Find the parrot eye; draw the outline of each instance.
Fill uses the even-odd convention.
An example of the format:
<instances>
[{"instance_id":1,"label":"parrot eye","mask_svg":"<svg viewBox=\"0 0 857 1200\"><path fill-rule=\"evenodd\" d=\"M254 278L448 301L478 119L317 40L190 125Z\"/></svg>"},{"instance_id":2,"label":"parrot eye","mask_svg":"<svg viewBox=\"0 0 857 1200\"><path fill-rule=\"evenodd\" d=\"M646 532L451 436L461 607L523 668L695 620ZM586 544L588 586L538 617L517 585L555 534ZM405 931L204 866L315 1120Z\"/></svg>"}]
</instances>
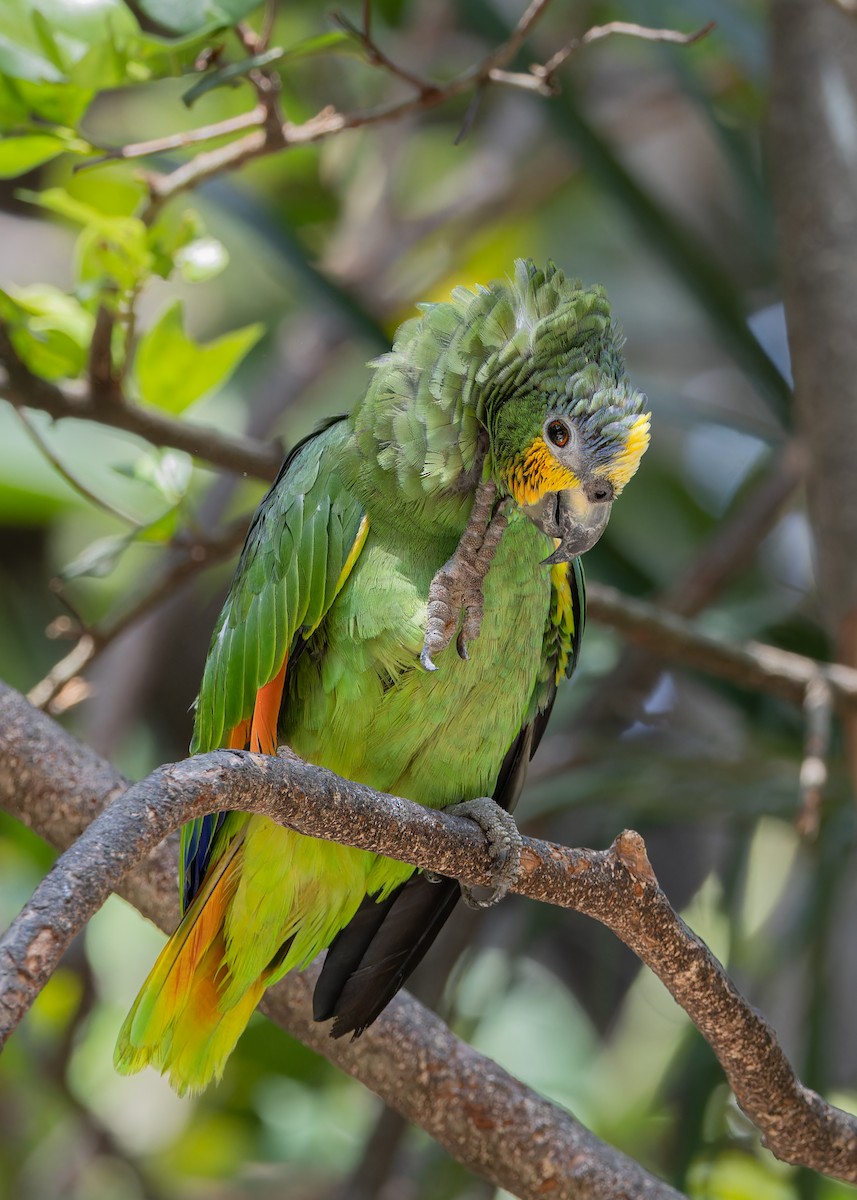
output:
<instances>
[{"instance_id":1,"label":"parrot eye","mask_svg":"<svg viewBox=\"0 0 857 1200\"><path fill-rule=\"evenodd\" d=\"M569 431L566 425L557 419L548 424L546 432L549 439L554 445L561 448L567 445L569 438Z\"/></svg>"}]
</instances>

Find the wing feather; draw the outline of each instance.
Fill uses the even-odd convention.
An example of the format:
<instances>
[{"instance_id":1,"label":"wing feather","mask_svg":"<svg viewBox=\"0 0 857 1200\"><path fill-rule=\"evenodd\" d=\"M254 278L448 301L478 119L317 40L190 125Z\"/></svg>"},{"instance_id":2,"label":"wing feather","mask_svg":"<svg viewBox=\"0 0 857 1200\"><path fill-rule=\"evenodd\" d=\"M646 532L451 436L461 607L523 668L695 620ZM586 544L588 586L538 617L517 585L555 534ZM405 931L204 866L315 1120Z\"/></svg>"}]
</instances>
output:
<instances>
[{"instance_id":1,"label":"wing feather","mask_svg":"<svg viewBox=\"0 0 857 1200\"><path fill-rule=\"evenodd\" d=\"M250 744L271 752L276 748L276 726L285 678L285 664L300 633L318 625L343 586L364 544L369 526L360 503L345 489L336 470L340 451L349 431L342 417L295 446L253 518L230 591L214 631L199 695L191 753L200 753L228 744L234 747ZM217 850L221 849L239 815L212 814L186 825L182 832L181 881L184 908L191 903Z\"/></svg>"}]
</instances>

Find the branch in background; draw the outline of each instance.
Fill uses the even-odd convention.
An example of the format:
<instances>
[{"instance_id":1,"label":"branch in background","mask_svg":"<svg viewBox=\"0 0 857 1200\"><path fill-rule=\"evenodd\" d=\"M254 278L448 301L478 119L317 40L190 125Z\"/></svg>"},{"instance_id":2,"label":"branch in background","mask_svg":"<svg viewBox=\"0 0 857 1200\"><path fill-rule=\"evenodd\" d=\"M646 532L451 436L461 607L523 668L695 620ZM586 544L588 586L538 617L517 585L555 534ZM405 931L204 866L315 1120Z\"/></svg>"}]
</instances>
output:
<instances>
[{"instance_id":1,"label":"branch in background","mask_svg":"<svg viewBox=\"0 0 857 1200\"><path fill-rule=\"evenodd\" d=\"M123 633L161 604L174 596L181 585L202 570L228 558L238 550L246 535L249 519L244 517L232 523L220 534L210 538L193 537L173 541L171 548L178 556L152 587L131 606L108 622L85 630L79 637L75 645L28 694L29 701L36 707L62 711L86 696L77 691L69 703L63 703L61 694L99 655Z\"/></svg>"},{"instance_id":2,"label":"branch in background","mask_svg":"<svg viewBox=\"0 0 857 1200\"><path fill-rule=\"evenodd\" d=\"M796 826L801 835L807 838L815 838L818 832L824 791L828 777L828 759L830 751L834 697L830 684L821 674L807 683L803 705L805 725L804 757L800 772L801 808L796 821Z\"/></svg>"},{"instance_id":3,"label":"branch in background","mask_svg":"<svg viewBox=\"0 0 857 1200\"><path fill-rule=\"evenodd\" d=\"M249 475L271 481L276 475L282 460L282 451L277 445L266 445L239 435L227 435L211 427L172 419L153 409L145 409L128 402L117 388L109 403L103 403L87 388L72 384L61 386L49 382L32 373L21 361L14 349L5 326L0 321L0 398L5 399L16 408L32 408L46 412L55 419L71 418L96 422L134 434L155 445L180 449L197 458L237 473Z\"/></svg>"},{"instance_id":4,"label":"branch in background","mask_svg":"<svg viewBox=\"0 0 857 1200\"><path fill-rule=\"evenodd\" d=\"M701 631L688 621L663 608L629 597L606 585L587 583L587 616L609 625L631 641L647 647L662 657L670 658L746 688L778 695L800 705L804 704L807 686L820 677L828 687L842 712L857 712L857 669L837 663L828 664L770 645L751 641L735 644Z\"/></svg>"},{"instance_id":5,"label":"branch in background","mask_svg":"<svg viewBox=\"0 0 857 1200\"><path fill-rule=\"evenodd\" d=\"M704 37L714 25L710 24L690 35L618 22L591 29L579 39L573 39L544 64L534 64L528 73L510 73L504 69L515 57L551 0L532 0L508 38L476 64L445 84L437 84L421 78L392 61L381 49L371 34L371 5L364 5L362 30L338 13L335 20L361 43L369 63L414 88L414 95L374 109L345 113L328 106L299 126L279 118L273 77L262 71L253 80L261 103L244 117L252 132L230 143L199 155L168 174L153 174L148 177L150 194L144 217L148 221L173 196L244 163L294 146L314 143L346 130L368 127L398 120L414 112L434 108L470 91L477 97L491 84L555 95L558 90L554 74L573 52L587 44L618 33L641 38L689 45ZM84 165L92 165L107 158L124 159L143 157L163 149L164 138L153 142L128 145ZM194 141L212 140L236 131L235 118L194 131ZM267 88L259 87L267 80Z\"/></svg>"},{"instance_id":6,"label":"branch in background","mask_svg":"<svg viewBox=\"0 0 857 1200\"><path fill-rule=\"evenodd\" d=\"M278 759L236 751L217 751L159 769L115 798L57 863L0 944L0 1039L7 1036L55 967L67 943L136 864L185 821L211 811L239 810L262 813L303 833L381 853L478 885L490 882L492 865L483 836L471 823L345 780L285 752ZM659 977L714 1049L742 1108L762 1132L766 1144L779 1158L857 1183L857 1118L833 1107L799 1083L772 1030L738 992L714 956L672 910L653 873L640 835L626 832L606 852L582 851L525 838L521 874L514 890L529 897L584 912L611 928ZM61 810L83 791L90 810L99 804L110 768L35 710L12 689L0 683L0 805L41 825L38 814L50 806L45 826L57 827L57 792ZM444 1111L445 1144L466 1164L488 1175L488 1168L457 1141L481 1122L471 1113L466 1130L450 1131ZM415 1080L424 1085L428 1073L410 1068L386 1077L399 1094ZM291 998L308 984L296 975L277 987ZM489 1125L505 1139L511 1126L495 1117ZM457 1061L454 1073L473 1085L472 1075ZM425 1107L418 1087L408 1104ZM340 1054L325 1043L325 1054L339 1062ZM114 795L123 782L116 776L107 793ZM355 1058L347 1060L365 1066L359 1049ZM384 1098L402 1108L401 1096ZM489 1177L507 1187L510 1183L491 1173Z\"/></svg>"},{"instance_id":7,"label":"branch in background","mask_svg":"<svg viewBox=\"0 0 857 1200\"><path fill-rule=\"evenodd\" d=\"M692 45L704 38L717 26L713 20L694 32L686 33L670 29L657 29L620 21L614 21L601 26L592 27L580 37L572 39L543 64L532 64L528 73L509 73L494 71L491 76L491 81L533 90L547 97L558 94L559 87L555 77L556 73L574 53L586 46L615 35L629 36L642 40L688 46Z\"/></svg>"}]
</instances>

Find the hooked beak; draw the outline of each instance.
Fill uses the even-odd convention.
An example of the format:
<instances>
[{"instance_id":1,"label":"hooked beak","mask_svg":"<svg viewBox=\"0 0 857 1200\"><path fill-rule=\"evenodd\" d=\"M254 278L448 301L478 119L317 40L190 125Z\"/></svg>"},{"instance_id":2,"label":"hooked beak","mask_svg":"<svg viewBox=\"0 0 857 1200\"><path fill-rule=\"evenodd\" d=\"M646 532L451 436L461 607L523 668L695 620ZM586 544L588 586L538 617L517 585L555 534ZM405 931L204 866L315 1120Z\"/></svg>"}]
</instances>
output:
<instances>
[{"instance_id":1,"label":"hooked beak","mask_svg":"<svg viewBox=\"0 0 857 1200\"><path fill-rule=\"evenodd\" d=\"M589 550L598 541L607 525L612 505L610 501L589 501L580 486L545 495L537 504L526 506L525 511L537 527L548 536L559 539L559 543L553 553L543 561L543 565L567 562Z\"/></svg>"}]
</instances>

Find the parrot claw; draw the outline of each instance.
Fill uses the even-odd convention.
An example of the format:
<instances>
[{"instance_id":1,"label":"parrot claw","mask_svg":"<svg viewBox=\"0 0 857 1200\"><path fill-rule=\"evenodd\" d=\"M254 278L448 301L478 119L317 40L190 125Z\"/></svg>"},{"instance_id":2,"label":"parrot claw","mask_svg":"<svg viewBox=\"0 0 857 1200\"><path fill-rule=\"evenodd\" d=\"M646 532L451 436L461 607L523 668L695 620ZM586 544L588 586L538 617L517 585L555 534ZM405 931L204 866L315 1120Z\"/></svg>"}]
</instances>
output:
<instances>
[{"instance_id":1,"label":"parrot claw","mask_svg":"<svg viewBox=\"0 0 857 1200\"><path fill-rule=\"evenodd\" d=\"M496 486L492 481L484 481L477 489L471 513L458 545L452 556L435 574L429 588L425 634L420 660L426 670L437 669L432 657L449 646L461 622L456 641L458 656L465 661L470 660L466 645L479 636L484 609L483 584L494 557L507 521L507 501L502 501L495 508Z\"/></svg>"},{"instance_id":2,"label":"parrot claw","mask_svg":"<svg viewBox=\"0 0 857 1200\"><path fill-rule=\"evenodd\" d=\"M502 900L518 877L523 846L523 841L513 817L490 797L483 797L467 801L447 809L446 814L468 818L479 825L486 837L491 858L496 861L496 869L491 879L493 890L486 898L478 898L470 887L461 884L462 896L468 907L478 909L490 907Z\"/></svg>"}]
</instances>

